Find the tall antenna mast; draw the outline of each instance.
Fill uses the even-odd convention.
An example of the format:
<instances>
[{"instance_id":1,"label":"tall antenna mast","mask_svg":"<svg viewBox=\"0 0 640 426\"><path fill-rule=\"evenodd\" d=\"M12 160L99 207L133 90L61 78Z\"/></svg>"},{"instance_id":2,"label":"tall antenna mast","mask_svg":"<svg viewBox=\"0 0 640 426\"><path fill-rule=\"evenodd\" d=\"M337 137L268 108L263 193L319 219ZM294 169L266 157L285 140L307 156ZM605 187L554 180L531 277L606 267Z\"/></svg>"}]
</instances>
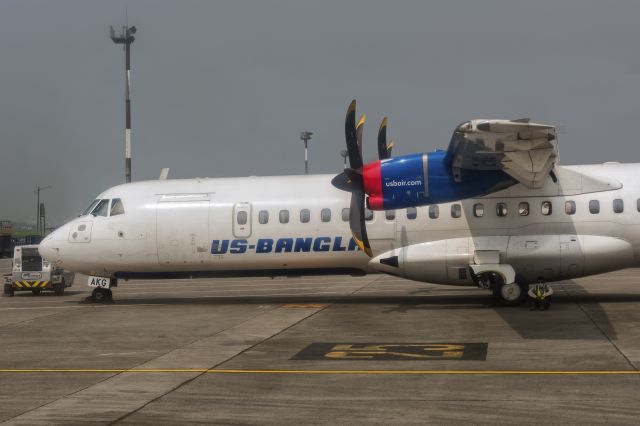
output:
<instances>
[{"instance_id":1,"label":"tall antenna mast","mask_svg":"<svg viewBox=\"0 0 640 426\"><path fill-rule=\"evenodd\" d=\"M128 16L126 25L122 27L122 33L116 36L114 28L110 26L110 37L115 44L122 44L125 51L125 67L126 75L125 98L125 180L127 183L131 182L132 167L131 162L131 103L130 96L131 76L130 57L131 45L135 39L133 35L137 30L135 26L128 27Z\"/></svg>"}]
</instances>

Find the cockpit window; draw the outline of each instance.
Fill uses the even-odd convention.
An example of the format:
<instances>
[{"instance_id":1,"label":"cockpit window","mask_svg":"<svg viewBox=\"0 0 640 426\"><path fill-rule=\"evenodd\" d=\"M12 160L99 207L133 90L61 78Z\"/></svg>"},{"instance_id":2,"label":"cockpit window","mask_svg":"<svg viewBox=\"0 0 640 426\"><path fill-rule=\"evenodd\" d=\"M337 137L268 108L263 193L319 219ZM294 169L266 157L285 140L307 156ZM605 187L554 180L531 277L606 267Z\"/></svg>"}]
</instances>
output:
<instances>
[{"instance_id":1,"label":"cockpit window","mask_svg":"<svg viewBox=\"0 0 640 426\"><path fill-rule=\"evenodd\" d=\"M104 216L104 217L108 216L109 208L109 201L111 200L105 199L101 199L91 213L94 216Z\"/></svg>"},{"instance_id":2,"label":"cockpit window","mask_svg":"<svg viewBox=\"0 0 640 426\"><path fill-rule=\"evenodd\" d=\"M90 205L81 215L82 216L88 215L88 214L92 212L95 207L100 201L99 199L95 199Z\"/></svg>"},{"instance_id":3,"label":"cockpit window","mask_svg":"<svg viewBox=\"0 0 640 426\"><path fill-rule=\"evenodd\" d=\"M111 202L111 207L110 216L114 216L124 214L125 212L124 207L122 201L118 198L113 198Z\"/></svg>"}]
</instances>

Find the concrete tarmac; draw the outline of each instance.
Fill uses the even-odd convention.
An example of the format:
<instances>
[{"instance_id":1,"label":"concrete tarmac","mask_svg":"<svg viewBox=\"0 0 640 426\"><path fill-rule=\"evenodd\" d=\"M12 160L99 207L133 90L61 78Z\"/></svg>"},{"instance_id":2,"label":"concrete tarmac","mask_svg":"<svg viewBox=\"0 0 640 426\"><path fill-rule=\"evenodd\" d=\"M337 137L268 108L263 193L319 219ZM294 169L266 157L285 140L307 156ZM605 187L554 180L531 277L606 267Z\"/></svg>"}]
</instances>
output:
<instances>
[{"instance_id":1,"label":"concrete tarmac","mask_svg":"<svg viewBox=\"0 0 640 426\"><path fill-rule=\"evenodd\" d=\"M114 292L114 305L85 304L81 302L90 292L82 275L65 295L18 293L0 300L0 422L18 425L59 424L365 424L426 424L601 423L636 424L640 410L640 270L631 270L557 283L551 309L544 312L496 306L487 291L418 283L388 276L207 279L121 282ZM0 273L7 272L11 261L0 259Z\"/></svg>"}]
</instances>

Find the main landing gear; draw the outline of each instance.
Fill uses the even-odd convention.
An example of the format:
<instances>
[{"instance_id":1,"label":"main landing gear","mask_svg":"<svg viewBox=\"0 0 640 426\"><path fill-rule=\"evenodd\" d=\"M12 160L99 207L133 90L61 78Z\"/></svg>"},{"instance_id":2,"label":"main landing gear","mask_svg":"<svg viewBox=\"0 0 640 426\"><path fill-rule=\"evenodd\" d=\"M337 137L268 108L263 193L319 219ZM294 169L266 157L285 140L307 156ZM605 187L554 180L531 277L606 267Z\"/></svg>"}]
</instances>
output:
<instances>
[{"instance_id":1,"label":"main landing gear","mask_svg":"<svg viewBox=\"0 0 640 426\"><path fill-rule=\"evenodd\" d=\"M515 306L523 304L527 300L529 287L528 282L523 277L516 275L514 283L506 284L502 275L495 272L486 272L477 276L477 283L479 287L492 290L493 295L495 299L500 305L507 306Z\"/></svg>"},{"instance_id":2,"label":"main landing gear","mask_svg":"<svg viewBox=\"0 0 640 426\"><path fill-rule=\"evenodd\" d=\"M526 300L528 296L529 285L521 276L517 275L516 276L515 282L506 285L501 275L497 274L493 274L491 281L491 287L493 295L497 302L504 306L517 306L523 304Z\"/></svg>"},{"instance_id":3,"label":"main landing gear","mask_svg":"<svg viewBox=\"0 0 640 426\"><path fill-rule=\"evenodd\" d=\"M493 295L500 304L507 306L515 306L523 304L526 300L529 286L525 283L521 282L515 282L510 284L503 284L500 286L493 289Z\"/></svg>"}]
</instances>

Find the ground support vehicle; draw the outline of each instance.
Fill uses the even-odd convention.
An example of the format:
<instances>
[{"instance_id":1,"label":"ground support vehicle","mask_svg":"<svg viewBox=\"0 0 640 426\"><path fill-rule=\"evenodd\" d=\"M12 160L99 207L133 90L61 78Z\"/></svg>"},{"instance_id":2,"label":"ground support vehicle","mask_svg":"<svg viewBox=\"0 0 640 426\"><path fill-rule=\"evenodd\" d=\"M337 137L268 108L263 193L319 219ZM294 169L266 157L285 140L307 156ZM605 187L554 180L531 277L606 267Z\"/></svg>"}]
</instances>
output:
<instances>
[{"instance_id":1,"label":"ground support vehicle","mask_svg":"<svg viewBox=\"0 0 640 426\"><path fill-rule=\"evenodd\" d=\"M57 295L63 295L66 287L72 287L75 276L73 272L65 271L60 268L53 267L50 262L42 258L39 253L37 245L26 245L14 247L14 253L12 273L5 275L4 286L4 296L13 296L16 291L30 291L35 295L39 294L43 291L52 291Z\"/></svg>"}]
</instances>

